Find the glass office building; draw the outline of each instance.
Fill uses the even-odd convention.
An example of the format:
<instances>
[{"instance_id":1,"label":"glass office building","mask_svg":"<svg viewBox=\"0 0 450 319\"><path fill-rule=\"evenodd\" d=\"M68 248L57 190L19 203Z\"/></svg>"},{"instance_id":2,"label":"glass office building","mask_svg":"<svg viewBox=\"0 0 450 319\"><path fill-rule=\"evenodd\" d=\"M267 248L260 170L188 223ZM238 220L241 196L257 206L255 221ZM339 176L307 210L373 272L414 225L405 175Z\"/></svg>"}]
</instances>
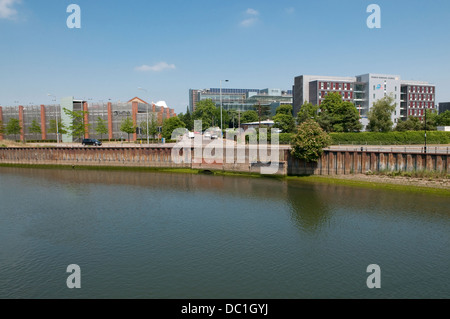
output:
<instances>
[{"instance_id":1,"label":"glass office building","mask_svg":"<svg viewBox=\"0 0 450 319\"><path fill-rule=\"evenodd\" d=\"M259 105L259 104L273 108L283 104L292 104L292 91L288 90L284 91L279 89L244 89L222 88L212 88L203 90L193 89L189 89L189 108L191 113L195 111L197 102L209 99L213 101L217 107L221 107L221 100L223 109L228 110L232 110L244 112L248 110L255 110L255 105Z\"/></svg>"}]
</instances>

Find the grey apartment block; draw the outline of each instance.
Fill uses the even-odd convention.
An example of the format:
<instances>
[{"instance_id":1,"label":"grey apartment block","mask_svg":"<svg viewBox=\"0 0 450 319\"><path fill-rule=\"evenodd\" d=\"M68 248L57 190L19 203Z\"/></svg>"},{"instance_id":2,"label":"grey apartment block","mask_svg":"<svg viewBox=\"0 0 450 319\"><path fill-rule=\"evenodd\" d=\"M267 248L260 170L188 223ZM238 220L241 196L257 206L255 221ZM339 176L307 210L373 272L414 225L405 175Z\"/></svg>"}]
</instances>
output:
<instances>
[{"instance_id":1,"label":"grey apartment block","mask_svg":"<svg viewBox=\"0 0 450 319\"><path fill-rule=\"evenodd\" d=\"M348 82L352 83L356 82L356 77L340 77L328 76L306 75L302 75L294 78L293 97L293 101L294 115L296 116L301 107L305 101L310 102L313 98L313 100L318 101L319 100L317 96L310 96L310 93L314 93L310 91L310 82L325 82L329 83L342 82L340 83Z\"/></svg>"},{"instance_id":2,"label":"grey apartment block","mask_svg":"<svg viewBox=\"0 0 450 319\"><path fill-rule=\"evenodd\" d=\"M375 102L387 96L391 95L394 99L396 107L391 119L395 125L399 120L406 120L408 116L421 117L425 109L430 108L434 108L435 92L435 86L427 82L407 81L402 81L400 75L376 74L369 73L353 77L340 77L305 75L299 76L294 79L293 96L294 115L296 116L301 107L305 101L310 102L316 105L320 105L327 94L331 92L338 92L343 98L343 100L352 102L360 113L362 123L365 127L368 123L367 117L370 109ZM409 94L413 91L414 95Z\"/></svg>"},{"instance_id":3,"label":"grey apartment block","mask_svg":"<svg viewBox=\"0 0 450 319\"><path fill-rule=\"evenodd\" d=\"M409 81L402 81L402 101L401 105L402 111L402 119L406 120L409 117L417 117L422 120L424 117L425 110L435 110L435 86L428 83L429 82Z\"/></svg>"},{"instance_id":4,"label":"grey apartment block","mask_svg":"<svg viewBox=\"0 0 450 319\"><path fill-rule=\"evenodd\" d=\"M401 92L401 85L400 76L396 75L374 74L365 74L363 75L357 76L357 82L361 83L365 83L365 99L361 100L362 106L361 117L363 126L368 126L368 121L367 117L370 109L375 102L389 95L393 97L396 108L392 116L392 120L395 125L400 120L401 112L400 102Z\"/></svg>"}]
</instances>

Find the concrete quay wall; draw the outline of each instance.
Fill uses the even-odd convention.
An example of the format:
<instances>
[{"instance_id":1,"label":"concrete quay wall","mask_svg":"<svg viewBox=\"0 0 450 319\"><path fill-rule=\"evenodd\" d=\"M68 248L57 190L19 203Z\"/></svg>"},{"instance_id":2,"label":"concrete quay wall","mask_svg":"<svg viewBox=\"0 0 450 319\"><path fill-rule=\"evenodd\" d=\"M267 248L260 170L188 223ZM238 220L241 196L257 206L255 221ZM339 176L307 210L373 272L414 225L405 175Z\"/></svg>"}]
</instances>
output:
<instances>
[{"instance_id":1,"label":"concrete quay wall","mask_svg":"<svg viewBox=\"0 0 450 319\"><path fill-rule=\"evenodd\" d=\"M268 158L255 157L246 147L245 155L238 160L235 149L235 161L224 160L224 163L211 163L211 159L204 158L200 161L185 161L190 155L183 149L174 158L171 146L161 146L159 147L63 147L41 148L0 148L0 164L51 165L80 166L116 166L158 168L188 168L206 170L218 170L232 172L255 173L261 173L261 168L270 166L271 164L264 164ZM280 148L277 162L273 164L277 169L276 175L342 175L384 171L418 171L425 170L449 173L449 154L436 154L366 151L326 150L318 162L310 163L294 158L288 148ZM192 147L190 157L194 158L195 151Z\"/></svg>"}]
</instances>

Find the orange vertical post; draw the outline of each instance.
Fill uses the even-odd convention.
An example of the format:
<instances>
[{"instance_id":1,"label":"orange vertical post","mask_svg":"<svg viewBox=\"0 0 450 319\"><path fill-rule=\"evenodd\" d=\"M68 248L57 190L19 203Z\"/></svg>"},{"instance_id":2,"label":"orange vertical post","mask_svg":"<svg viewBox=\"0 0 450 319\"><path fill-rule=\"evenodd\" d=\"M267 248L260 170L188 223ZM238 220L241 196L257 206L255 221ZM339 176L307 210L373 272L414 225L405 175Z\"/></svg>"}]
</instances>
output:
<instances>
[{"instance_id":1,"label":"orange vertical post","mask_svg":"<svg viewBox=\"0 0 450 319\"><path fill-rule=\"evenodd\" d=\"M110 102L109 101L107 106L108 114L108 129L109 139L110 141L113 137L113 130L112 109L112 103Z\"/></svg>"},{"instance_id":2,"label":"orange vertical post","mask_svg":"<svg viewBox=\"0 0 450 319\"><path fill-rule=\"evenodd\" d=\"M89 137L89 125L88 110L88 104L89 103L85 102L83 104L84 117L85 133L84 138L88 139Z\"/></svg>"},{"instance_id":3,"label":"orange vertical post","mask_svg":"<svg viewBox=\"0 0 450 319\"><path fill-rule=\"evenodd\" d=\"M45 107L46 106L42 105L39 107L41 108L40 112L41 118L41 138L42 140L46 140L47 137L46 132L46 118Z\"/></svg>"},{"instance_id":4,"label":"orange vertical post","mask_svg":"<svg viewBox=\"0 0 450 319\"><path fill-rule=\"evenodd\" d=\"M163 111L164 113L164 109L162 106L158 115L158 120L160 125L162 125L164 120L163 113L164 115Z\"/></svg>"},{"instance_id":5,"label":"orange vertical post","mask_svg":"<svg viewBox=\"0 0 450 319\"><path fill-rule=\"evenodd\" d=\"M20 139L23 143L25 141L24 126L24 110L23 106L20 105L19 108L19 121L21 129L20 135Z\"/></svg>"},{"instance_id":6,"label":"orange vertical post","mask_svg":"<svg viewBox=\"0 0 450 319\"><path fill-rule=\"evenodd\" d=\"M132 102L132 112L133 126L136 127L137 127L137 118L138 106L138 102ZM136 141L137 139L137 137L136 130L133 134L133 141Z\"/></svg>"}]
</instances>

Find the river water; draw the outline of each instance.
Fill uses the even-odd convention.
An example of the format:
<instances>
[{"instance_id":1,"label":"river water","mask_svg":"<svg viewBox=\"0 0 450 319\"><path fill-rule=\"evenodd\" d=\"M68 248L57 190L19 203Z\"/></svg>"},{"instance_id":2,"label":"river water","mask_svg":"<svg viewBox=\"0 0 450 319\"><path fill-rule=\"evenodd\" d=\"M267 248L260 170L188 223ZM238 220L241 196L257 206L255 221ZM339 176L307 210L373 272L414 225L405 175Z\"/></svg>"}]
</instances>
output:
<instances>
[{"instance_id":1,"label":"river water","mask_svg":"<svg viewBox=\"0 0 450 319\"><path fill-rule=\"evenodd\" d=\"M450 298L450 197L275 179L122 171L95 171L0 168L0 298L262 298L267 299L328 298ZM81 289L69 289L65 283L69 275L66 271L70 264L80 265L81 273ZM372 264L380 265L381 289L368 289L366 282L369 275L367 267Z\"/></svg>"}]
</instances>

